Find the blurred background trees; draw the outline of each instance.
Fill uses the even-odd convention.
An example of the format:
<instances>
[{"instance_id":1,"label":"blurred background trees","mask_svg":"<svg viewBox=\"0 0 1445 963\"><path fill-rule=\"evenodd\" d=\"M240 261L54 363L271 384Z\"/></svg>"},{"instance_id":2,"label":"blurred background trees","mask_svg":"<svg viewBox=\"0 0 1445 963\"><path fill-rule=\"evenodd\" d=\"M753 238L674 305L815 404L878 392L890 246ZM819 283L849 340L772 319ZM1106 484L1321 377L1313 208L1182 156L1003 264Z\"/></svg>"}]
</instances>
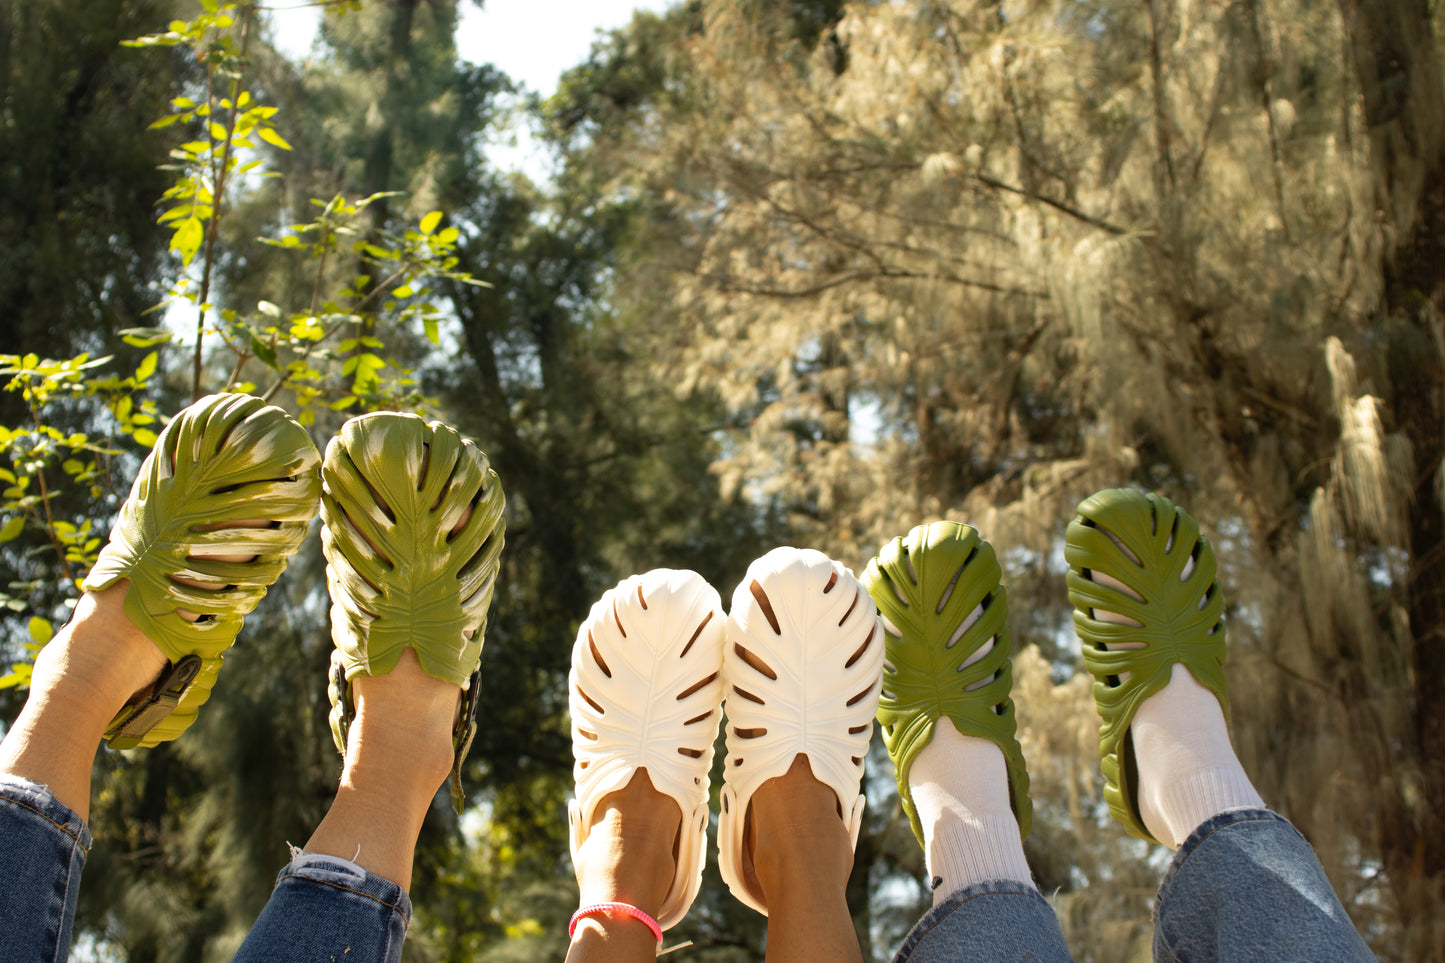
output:
<instances>
[{"instance_id":1,"label":"blurred background trees","mask_svg":"<svg viewBox=\"0 0 1445 963\"><path fill-rule=\"evenodd\" d=\"M223 236L218 305L305 310L315 268L249 239L311 216L308 199L385 193L356 229L383 238L437 209L457 231L456 268L490 284L439 283L440 336L387 329L387 359L413 370L415 402L454 422L487 449L509 493L509 541L486 648L485 726L468 763L473 808L458 823L438 804L422 842L410 960L559 958L573 900L562 812L571 785L564 674L573 631L595 595L631 572L661 565L694 567L728 594L752 556L783 542L823 548L857 569L890 537L938 516L969 520L994 541L1007 568L1023 728L1037 807L1029 857L1081 961L1147 954L1149 906L1162 861L1110 825L1097 792L1093 712L1062 590L1061 533L1077 499L1106 484L1159 489L1200 516L1220 552L1229 607L1235 743L1264 795L1311 838L1353 918L1383 960L1445 960L1445 474L1445 287L1445 99L1439 65L1440 22L1427 0L915 0L896 4L690 0L605 37L533 112L556 163L547 183L495 169L486 153L512 83L496 69L457 58L455 0L369 0L356 12L326 15L318 54L301 65L254 40L250 67L293 150L268 158L283 180L240 196ZM264 901L285 840L303 838L328 801L336 770L324 725L325 577L312 545L246 631L195 734L152 754L102 753L81 935L102 959L225 960ZM173 270L151 204L165 188L166 133L143 130L194 78L185 60L115 45L191 12L174 3L4 2L0 285L6 294L6 351L112 352ZM927 900L916 846L899 820L886 757L874 746L869 811L850 897L865 942L884 959ZM763 921L726 897L711 867L702 899L680 932L707 961L759 959ZM59 598L46 541L27 531L2 553L19 610L6 636L17 660L27 618ZM162 411L178 408L190 388L185 348L161 352ZM323 409L312 431L322 441L345 414ZM365 271L341 260L327 268L342 280Z\"/></svg>"}]
</instances>

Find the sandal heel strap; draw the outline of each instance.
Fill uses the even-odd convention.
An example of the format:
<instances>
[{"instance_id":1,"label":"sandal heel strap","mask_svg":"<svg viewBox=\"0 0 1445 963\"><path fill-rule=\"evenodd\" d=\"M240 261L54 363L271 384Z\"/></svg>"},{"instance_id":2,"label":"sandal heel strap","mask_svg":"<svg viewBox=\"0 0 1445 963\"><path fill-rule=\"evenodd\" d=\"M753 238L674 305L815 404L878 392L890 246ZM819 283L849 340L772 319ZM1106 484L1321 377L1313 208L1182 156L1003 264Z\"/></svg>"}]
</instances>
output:
<instances>
[{"instance_id":1,"label":"sandal heel strap","mask_svg":"<svg viewBox=\"0 0 1445 963\"><path fill-rule=\"evenodd\" d=\"M135 748L160 723L176 709L199 674L203 663L199 655L184 656L178 663L169 664L149 695L127 706L112 723L105 735L110 748L120 750Z\"/></svg>"}]
</instances>

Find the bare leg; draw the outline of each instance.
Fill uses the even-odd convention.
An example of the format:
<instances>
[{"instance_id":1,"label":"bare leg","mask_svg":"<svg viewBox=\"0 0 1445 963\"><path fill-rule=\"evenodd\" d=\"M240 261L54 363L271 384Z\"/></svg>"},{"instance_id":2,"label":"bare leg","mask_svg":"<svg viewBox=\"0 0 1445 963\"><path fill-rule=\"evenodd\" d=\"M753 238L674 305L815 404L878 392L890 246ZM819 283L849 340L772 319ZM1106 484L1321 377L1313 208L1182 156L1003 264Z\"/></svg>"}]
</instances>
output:
<instances>
[{"instance_id":1,"label":"bare leg","mask_svg":"<svg viewBox=\"0 0 1445 963\"><path fill-rule=\"evenodd\" d=\"M164 654L125 616L123 604L129 582L124 579L102 591L83 595L73 617L38 655L27 703L0 745L0 774L18 777L46 786L57 799L83 819L88 817L91 772L96 752L106 728L131 695L155 681L167 663Z\"/></svg>"},{"instance_id":2,"label":"bare leg","mask_svg":"<svg viewBox=\"0 0 1445 963\"><path fill-rule=\"evenodd\" d=\"M582 905L610 901L627 902L656 918L674 875L676 842L683 817L676 801L653 788L645 769L639 769L624 789L607 795L599 802L589 833L579 852L576 869ZM633 918L594 914L579 921L566 960L570 963L589 961L650 961L656 958L657 943L649 927Z\"/></svg>"},{"instance_id":3,"label":"bare leg","mask_svg":"<svg viewBox=\"0 0 1445 963\"><path fill-rule=\"evenodd\" d=\"M770 915L766 957L769 963L820 960L861 963L862 954L846 901L846 886L854 860L849 835L839 813L835 792L814 777L805 756L798 754L786 775L765 782L751 799L746 836L753 873L746 876L749 886L755 883L765 897Z\"/></svg>"},{"instance_id":4,"label":"bare leg","mask_svg":"<svg viewBox=\"0 0 1445 963\"><path fill-rule=\"evenodd\" d=\"M373 677L359 676L353 682L357 716L350 728L341 783L332 806L304 848L308 852L343 857L405 889L409 889L415 845L426 813L437 791L449 774L453 759L452 728L458 706L459 688L426 674L413 651L406 648L392 673Z\"/></svg>"}]
</instances>

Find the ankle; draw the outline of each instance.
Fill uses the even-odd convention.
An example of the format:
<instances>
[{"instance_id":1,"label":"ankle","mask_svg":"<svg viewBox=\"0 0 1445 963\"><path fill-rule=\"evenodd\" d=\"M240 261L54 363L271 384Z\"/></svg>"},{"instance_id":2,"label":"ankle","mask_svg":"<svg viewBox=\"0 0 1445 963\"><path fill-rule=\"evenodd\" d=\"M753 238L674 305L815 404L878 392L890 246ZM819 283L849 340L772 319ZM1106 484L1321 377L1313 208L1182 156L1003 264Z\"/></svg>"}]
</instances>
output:
<instances>
[{"instance_id":1,"label":"ankle","mask_svg":"<svg viewBox=\"0 0 1445 963\"><path fill-rule=\"evenodd\" d=\"M1138 773L1137 791L1140 816L1149 832L1168 847L1176 848L1206 819L1226 809L1264 806L1233 750L1223 710L1214 694L1200 684L1182 664L1175 664L1169 684L1142 703L1135 715L1131 728Z\"/></svg>"},{"instance_id":2,"label":"ankle","mask_svg":"<svg viewBox=\"0 0 1445 963\"><path fill-rule=\"evenodd\" d=\"M356 713L348 734L343 783L358 791L388 795L409 789L408 795L430 798L449 775L454 759L453 731L461 692L456 686L430 676L422 669L415 653L407 648L390 674L358 677L352 682Z\"/></svg>"},{"instance_id":3,"label":"ankle","mask_svg":"<svg viewBox=\"0 0 1445 963\"><path fill-rule=\"evenodd\" d=\"M167 664L166 656L124 615L124 599L129 583L124 580L98 593L87 593L79 600L74 616L38 654L31 685L32 697L68 708L71 725L97 723L101 731L133 695L151 686Z\"/></svg>"},{"instance_id":4,"label":"ankle","mask_svg":"<svg viewBox=\"0 0 1445 963\"><path fill-rule=\"evenodd\" d=\"M749 811L746 838L756 880L764 895L790 892L802 878L815 887L844 888L853 863L852 843L847 825L843 821L835 791L814 777L805 757L799 755L786 775L768 781L754 794ZM776 898L767 901L772 908Z\"/></svg>"},{"instance_id":5,"label":"ankle","mask_svg":"<svg viewBox=\"0 0 1445 963\"><path fill-rule=\"evenodd\" d=\"M645 770L639 770L624 789L609 794L599 801L585 839L578 851L575 866L582 905L610 901L628 902L656 918L674 878L682 813L674 799L654 789Z\"/></svg>"}]
</instances>

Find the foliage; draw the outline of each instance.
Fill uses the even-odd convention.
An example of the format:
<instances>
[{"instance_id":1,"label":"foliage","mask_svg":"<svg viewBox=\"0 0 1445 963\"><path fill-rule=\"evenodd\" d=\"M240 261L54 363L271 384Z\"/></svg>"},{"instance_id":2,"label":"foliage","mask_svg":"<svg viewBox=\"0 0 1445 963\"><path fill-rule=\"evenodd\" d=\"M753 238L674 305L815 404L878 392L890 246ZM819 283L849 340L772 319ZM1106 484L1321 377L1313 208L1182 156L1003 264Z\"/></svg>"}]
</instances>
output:
<instances>
[{"instance_id":1,"label":"foliage","mask_svg":"<svg viewBox=\"0 0 1445 963\"><path fill-rule=\"evenodd\" d=\"M213 4L141 42L168 56L166 93L150 74L137 93L174 150L151 239L135 231L134 272L87 258L129 307L68 295L56 322L65 350L3 357L9 380L0 556L18 574L6 604L11 648L40 645L102 532L101 520L182 382L266 393L325 433L346 413L378 406L439 409L486 448L509 493L508 546L488 634L483 726L467 769L477 804L462 822L430 818L419 850L410 959L500 960L555 955L572 899L561 805L570 791L565 682L570 637L594 596L630 572L665 564L695 568L726 593L753 555L782 540L826 549L857 569L884 540L932 517L972 519L997 544L1007 572L1022 728L1037 804L1030 859L1080 960L1144 953L1158 857L1121 841L1098 798L1093 712L1060 585L1062 528L1077 497L1106 484L1160 488L1212 523L1229 596L1235 744L1264 793L1310 836L1347 906L1382 959L1439 960L1445 889L1445 726L1430 709L1445 697L1445 504L1440 309L1445 298L1438 17L1424 1L1086 0L732 3L694 0L605 37L538 113L560 163L550 189L490 170L484 140L509 80L455 57L456 3L374 3L325 23L321 45L304 66L275 55L250 3ZM98 840L80 928L141 958L224 958L264 900L278 840L304 834L324 809L333 777L317 685L326 657L323 566L308 550L256 615L194 737L135 761L101 753L95 811ZM887 955L926 901L917 846L899 820L886 758L875 745L850 905L872 956ZM686 929L700 960L758 959L762 921L736 908L711 869ZM195 316L195 338L138 326L136 299L168 244L180 275L164 297ZM5 181L0 230L36 230L24 188ZM17 117L39 117L51 91L17 85Z\"/></svg>"},{"instance_id":2,"label":"foliage","mask_svg":"<svg viewBox=\"0 0 1445 963\"><path fill-rule=\"evenodd\" d=\"M657 198L639 236L641 269L619 275L613 301L649 305L658 376L683 397L721 403L730 431L715 469L731 497L786 513L792 538L859 563L884 539L932 517L971 518L1022 564L1010 593L1030 601L1018 639L1042 650L1066 679L1078 666L1051 560L1073 502L1093 488L1126 482L1166 490L1215 524L1230 583L1239 747L1267 794L1316 841L1333 880L1383 958L1435 959L1445 860L1429 843L1444 792L1432 706L1445 676L1428 640L1440 631L1439 416L1440 375L1438 239L1445 227L1430 193L1442 172L1438 57L1426 4L1206 3L1187 0L997 3L923 0L901 4L851 4L816 43L797 37L781 8L706 2L669 22L692 25L668 49L641 54L635 39L667 33L641 19L586 69L609 79L664 65L665 93L588 108L602 118L576 162L617 196ZM1079 913L1064 921L1077 952L1109 956L1100 934L1142 922L1144 906L1073 899L1096 876L1078 863L1056 880ZM587 97L627 88L576 86L548 110L566 132ZM1078 814L1041 806L1048 841L1080 837Z\"/></svg>"}]
</instances>

